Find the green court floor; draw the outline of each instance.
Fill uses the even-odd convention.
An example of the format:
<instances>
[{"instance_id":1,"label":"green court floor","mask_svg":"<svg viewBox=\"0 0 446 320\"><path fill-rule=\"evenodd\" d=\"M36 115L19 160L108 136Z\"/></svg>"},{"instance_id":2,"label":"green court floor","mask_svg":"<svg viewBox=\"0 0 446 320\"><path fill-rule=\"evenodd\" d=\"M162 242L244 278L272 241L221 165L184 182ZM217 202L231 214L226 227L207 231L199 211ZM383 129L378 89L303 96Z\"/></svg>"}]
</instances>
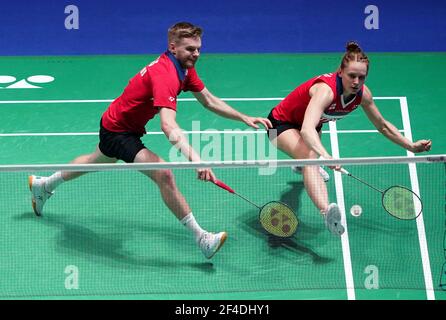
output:
<instances>
[{"instance_id":1,"label":"green court floor","mask_svg":"<svg viewBox=\"0 0 446 320\"><path fill-rule=\"evenodd\" d=\"M0 298L61 299L280 299L446 299L446 293L439 288L440 273L444 262L443 239L445 224L444 199L446 190L444 164L417 164L416 171L420 194L424 202L422 233L418 221L398 221L382 211L378 194L343 176L341 191L333 175L328 186L331 202L342 200L347 210L354 204L361 204L365 213L357 219L346 213L348 233L340 240L328 232L303 188L302 177L283 167L264 175L256 168L214 169L217 176L247 197L258 203L279 199L291 205L298 213L301 223L296 236L285 241L275 240L264 233L258 223L255 208L214 186L196 180L193 170L174 169L177 182L202 226L212 231L227 230L229 237L221 251L210 261L203 258L189 233L175 219L162 202L156 186L140 173L131 171L95 172L60 186L47 204L44 217L36 218L32 212L27 181L28 174L50 174L50 172L0 172L1 226L0 271L4 275L0 283ZM10 76L42 88L6 88L13 83L0 82L0 141L3 151L0 155L0 164L64 164L81 154L92 152L96 145L99 119L111 100L118 96L130 78L156 56L85 56L79 57L0 57L1 76ZM371 68L367 83L376 98L376 103L385 117L415 140L424 138L433 140L432 154L446 154L446 142L441 130L443 85L435 80L446 68L446 54L419 53L415 54L370 54ZM204 55L196 68L209 90L243 113L266 117L272 107L300 83L315 75L335 71L340 59L339 54L273 55ZM194 146L200 149L204 160L288 159L270 145L263 131L254 133L242 124L210 113L185 93L180 96L177 119ZM406 152L378 134L360 109L347 118L323 129L322 141L327 148L343 157L406 156ZM408 164L380 166L352 166L350 171L383 188L393 184L412 185ZM149 134L143 137L145 145L165 159L182 161L160 131L158 118L147 125ZM47 83L32 83L32 75L49 75L55 80ZM78 275L75 286L71 280L74 271Z\"/></svg>"}]
</instances>

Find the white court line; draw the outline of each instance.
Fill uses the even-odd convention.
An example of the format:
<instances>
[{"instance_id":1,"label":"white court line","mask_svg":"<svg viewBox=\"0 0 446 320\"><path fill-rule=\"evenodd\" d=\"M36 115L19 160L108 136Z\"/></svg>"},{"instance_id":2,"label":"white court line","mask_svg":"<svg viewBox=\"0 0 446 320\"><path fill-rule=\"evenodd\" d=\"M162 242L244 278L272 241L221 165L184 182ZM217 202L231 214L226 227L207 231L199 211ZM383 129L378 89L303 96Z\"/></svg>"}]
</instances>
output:
<instances>
[{"instance_id":1,"label":"white court line","mask_svg":"<svg viewBox=\"0 0 446 320\"><path fill-rule=\"evenodd\" d=\"M432 275L430 264L430 260L429 256L424 223L423 214L422 212L419 217L416 219L421 255L426 290L427 300L435 300L435 293L433 288ZM400 100L401 110L405 137L411 141L412 141L412 136L409 115L407 99L406 97L401 97ZM421 197L419 189L419 185L417 171L415 163L409 163L409 170L412 190ZM415 155L411 152L407 151L407 157L412 157Z\"/></svg>"},{"instance_id":2,"label":"white court line","mask_svg":"<svg viewBox=\"0 0 446 320\"><path fill-rule=\"evenodd\" d=\"M74 100L20 100L0 101L0 105L17 104L49 104L72 103L109 103L115 100L113 99L90 99ZM43 136L90 136L97 135L97 132L63 132L59 133L0 133L0 137L10 137ZM280 97L268 97L264 98L220 98L225 101L279 101L285 99ZM207 130L203 131L183 131L184 134L211 134L216 133L227 134L223 131L216 131ZM255 131L238 131L234 130L227 133L228 134L265 134L265 130ZM341 130L337 133L377 133L377 130ZM399 100L403 97L373 97L377 100ZM196 98L179 98L178 101L191 102L196 102ZM148 132L147 135L161 135L165 133L158 131L153 132ZM329 133L329 131L323 131L323 133Z\"/></svg>"},{"instance_id":3,"label":"white court line","mask_svg":"<svg viewBox=\"0 0 446 320\"><path fill-rule=\"evenodd\" d=\"M347 223L345 213L344 195L343 190L342 177L340 172L334 172L335 184L337 200L339 206L341 210L342 220L345 226L345 233L341 238L343 251L344 267L346 279L347 295L349 300L356 300L355 293L354 284L349 243ZM416 219L422 261L424 278L425 281L427 300L435 300L435 292L433 288L432 275L430 266L430 262L424 224L423 213ZM404 131L404 135L412 142L412 137L409 114L408 108L407 97L399 97ZM336 122L329 122L331 142L333 157L340 158L338 141L337 137ZM417 172L415 163L409 163L409 170L412 190L420 196ZM412 157L415 155L411 152L407 150L407 156Z\"/></svg>"},{"instance_id":4,"label":"white court line","mask_svg":"<svg viewBox=\"0 0 446 320\"><path fill-rule=\"evenodd\" d=\"M0 105L3 104L40 104L40 103L44 104L67 103L109 103L115 100L113 99L83 99L73 100L67 99L69 100L16 100L0 101ZM221 100L226 101L280 101L284 99L283 97L266 97L264 98L220 98ZM399 100L404 97L400 97L394 96L396 97L374 97L375 100ZM197 102L196 98L178 98L177 101L190 102Z\"/></svg>"},{"instance_id":5,"label":"white court line","mask_svg":"<svg viewBox=\"0 0 446 320\"><path fill-rule=\"evenodd\" d=\"M347 223L345 211L344 197L343 186L342 180L341 173L337 171L332 171L334 172L336 195L337 199L337 203L341 211L341 215L342 217L341 222L345 228L345 232L341 237L342 248L344 265L344 269L346 281L347 296L349 300L356 300L354 281L353 276L352 265L349 242ZM330 121L329 123L332 154L333 158L340 158L338 139L336 126L336 122Z\"/></svg>"}]
</instances>

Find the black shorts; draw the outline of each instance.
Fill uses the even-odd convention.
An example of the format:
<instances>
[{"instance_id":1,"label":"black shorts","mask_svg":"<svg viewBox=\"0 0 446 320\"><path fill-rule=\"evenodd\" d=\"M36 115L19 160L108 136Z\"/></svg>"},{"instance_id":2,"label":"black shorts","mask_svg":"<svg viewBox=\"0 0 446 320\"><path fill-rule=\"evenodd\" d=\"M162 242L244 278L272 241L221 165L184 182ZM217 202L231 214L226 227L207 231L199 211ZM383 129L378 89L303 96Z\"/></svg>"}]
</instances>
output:
<instances>
[{"instance_id":1,"label":"black shorts","mask_svg":"<svg viewBox=\"0 0 446 320\"><path fill-rule=\"evenodd\" d=\"M274 137L270 136L272 132L269 131L274 130L275 130L275 137L278 137L280 134L289 129L296 129L300 131L302 125L278 120L274 118L271 111L268 116L268 119L271 121L272 125L272 129L267 130L268 137L272 138ZM321 131L322 125L320 125L315 129L319 132Z\"/></svg>"},{"instance_id":2,"label":"black shorts","mask_svg":"<svg viewBox=\"0 0 446 320\"><path fill-rule=\"evenodd\" d=\"M112 158L116 158L124 161L128 163L134 162L135 157L139 151L145 147L141 140L142 134L129 133L125 132L113 132L106 129L102 126L102 120L100 124L99 141L99 148L102 153L108 157Z\"/></svg>"}]
</instances>

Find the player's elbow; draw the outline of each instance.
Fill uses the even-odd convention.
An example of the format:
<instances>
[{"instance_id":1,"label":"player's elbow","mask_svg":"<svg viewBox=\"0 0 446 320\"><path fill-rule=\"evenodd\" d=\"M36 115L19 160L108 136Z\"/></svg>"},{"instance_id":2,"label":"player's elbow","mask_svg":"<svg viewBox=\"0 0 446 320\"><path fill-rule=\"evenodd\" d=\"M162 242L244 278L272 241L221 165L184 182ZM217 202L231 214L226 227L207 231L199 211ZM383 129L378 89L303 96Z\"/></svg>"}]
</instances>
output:
<instances>
[{"instance_id":1,"label":"player's elbow","mask_svg":"<svg viewBox=\"0 0 446 320\"><path fill-rule=\"evenodd\" d=\"M175 127L168 125L166 126L162 126L162 130L167 138L171 143L176 144L183 140L183 135L181 130L179 127Z\"/></svg>"},{"instance_id":2,"label":"player's elbow","mask_svg":"<svg viewBox=\"0 0 446 320\"><path fill-rule=\"evenodd\" d=\"M219 110L220 102L219 104L219 99L211 94L212 93L207 93L204 97L201 102L204 107L209 110L213 112L215 112Z\"/></svg>"},{"instance_id":3,"label":"player's elbow","mask_svg":"<svg viewBox=\"0 0 446 320\"><path fill-rule=\"evenodd\" d=\"M301 136L304 141L308 141L310 139L311 135L314 130L314 129L303 126L302 127L300 131Z\"/></svg>"},{"instance_id":4,"label":"player's elbow","mask_svg":"<svg viewBox=\"0 0 446 320\"><path fill-rule=\"evenodd\" d=\"M383 122L381 123L377 126L377 130L382 134L385 136L387 136L391 133L391 129L390 128L387 124L387 122Z\"/></svg>"},{"instance_id":5,"label":"player's elbow","mask_svg":"<svg viewBox=\"0 0 446 320\"><path fill-rule=\"evenodd\" d=\"M378 128L378 132L379 132L385 136L387 136L389 132L389 130L385 127L380 127Z\"/></svg>"},{"instance_id":6,"label":"player's elbow","mask_svg":"<svg viewBox=\"0 0 446 320\"><path fill-rule=\"evenodd\" d=\"M161 124L161 129L165 135L169 137L170 136L174 133L175 129L177 126L175 126L171 123L167 121L162 121Z\"/></svg>"},{"instance_id":7,"label":"player's elbow","mask_svg":"<svg viewBox=\"0 0 446 320\"><path fill-rule=\"evenodd\" d=\"M218 110L218 108L214 100L209 99L205 99L207 100L202 101L202 105L208 110L214 112L217 110Z\"/></svg>"}]
</instances>

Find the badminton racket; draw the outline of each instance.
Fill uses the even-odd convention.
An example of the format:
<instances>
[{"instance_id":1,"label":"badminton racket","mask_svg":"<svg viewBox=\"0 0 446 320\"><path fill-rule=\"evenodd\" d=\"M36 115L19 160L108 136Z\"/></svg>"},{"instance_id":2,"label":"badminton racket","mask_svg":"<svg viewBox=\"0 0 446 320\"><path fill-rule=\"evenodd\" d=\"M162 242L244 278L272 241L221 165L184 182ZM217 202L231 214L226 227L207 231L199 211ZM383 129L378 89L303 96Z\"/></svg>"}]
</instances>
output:
<instances>
[{"instance_id":1,"label":"badminton racket","mask_svg":"<svg viewBox=\"0 0 446 320\"><path fill-rule=\"evenodd\" d=\"M341 167L340 171L344 174L360 182L378 192L382 195L381 199L383 208L392 216L402 220L412 220L417 218L422 213L422 202L419 196L411 190L405 187L397 185L392 186L384 190L381 190L375 187L361 179L353 175L345 169Z\"/></svg>"},{"instance_id":2,"label":"badminton racket","mask_svg":"<svg viewBox=\"0 0 446 320\"><path fill-rule=\"evenodd\" d=\"M259 219L262 226L267 232L275 236L286 238L293 236L297 229L299 223L296 214L289 206L282 202L278 201L271 201L261 206L258 205L245 197L241 195L225 184L221 181L217 180L213 182L219 187L239 197L259 209Z\"/></svg>"}]
</instances>

